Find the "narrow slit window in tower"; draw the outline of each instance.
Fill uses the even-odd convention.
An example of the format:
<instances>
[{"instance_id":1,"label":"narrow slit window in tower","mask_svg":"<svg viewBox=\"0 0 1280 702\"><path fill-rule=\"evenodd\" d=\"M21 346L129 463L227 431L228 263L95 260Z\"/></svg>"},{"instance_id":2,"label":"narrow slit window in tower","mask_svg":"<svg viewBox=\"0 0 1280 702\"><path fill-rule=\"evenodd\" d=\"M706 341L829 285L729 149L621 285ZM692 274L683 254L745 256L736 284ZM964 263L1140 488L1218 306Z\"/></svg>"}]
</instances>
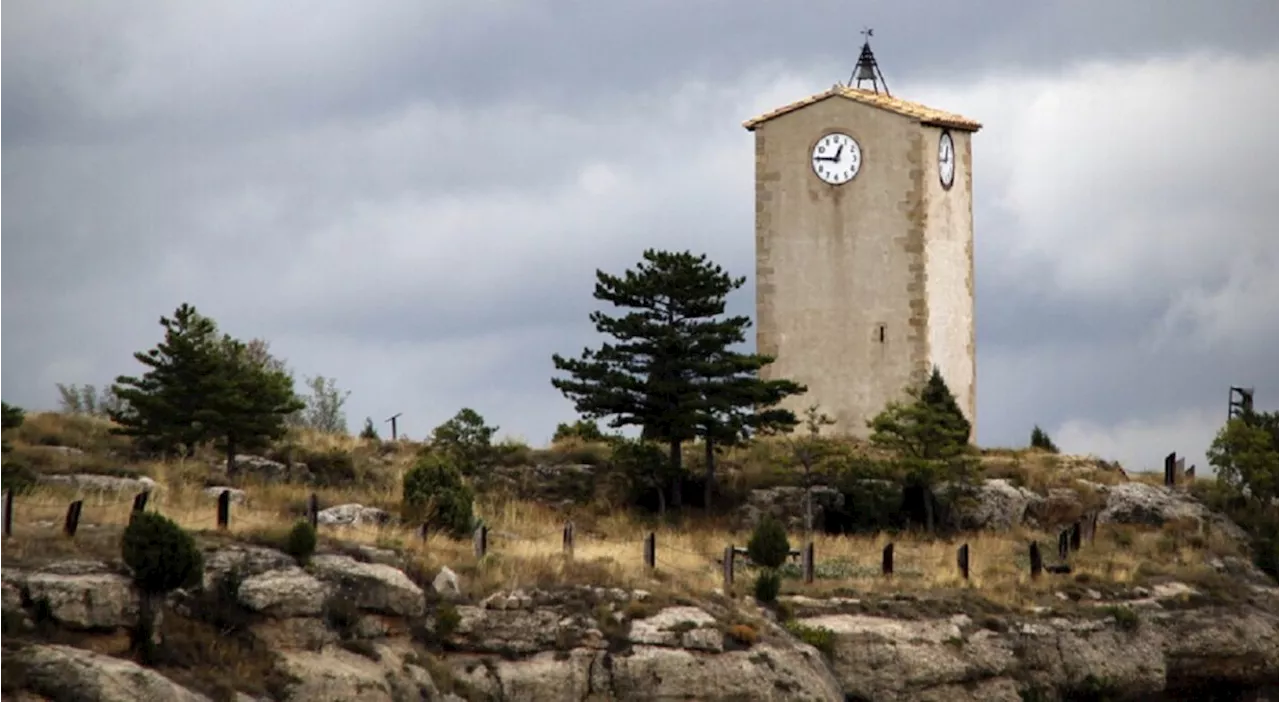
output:
<instances>
[{"instance_id":1,"label":"narrow slit window in tower","mask_svg":"<svg viewBox=\"0 0 1280 702\"><path fill-rule=\"evenodd\" d=\"M879 343L885 343L885 332L886 328L884 324L880 324L878 327L878 339Z\"/></svg>"}]
</instances>

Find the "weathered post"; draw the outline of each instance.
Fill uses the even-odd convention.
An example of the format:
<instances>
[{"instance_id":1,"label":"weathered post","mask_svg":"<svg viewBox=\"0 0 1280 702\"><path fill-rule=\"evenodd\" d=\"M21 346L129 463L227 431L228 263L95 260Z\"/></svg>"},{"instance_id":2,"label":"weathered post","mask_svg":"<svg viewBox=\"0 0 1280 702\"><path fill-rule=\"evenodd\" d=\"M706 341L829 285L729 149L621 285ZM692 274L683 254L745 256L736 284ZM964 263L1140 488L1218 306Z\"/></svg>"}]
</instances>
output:
<instances>
[{"instance_id":1,"label":"weathered post","mask_svg":"<svg viewBox=\"0 0 1280 702\"><path fill-rule=\"evenodd\" d=\"M1175 478L1174 472L1176 461L1176 451L1167 455L1164 462L1164 486L1169 487L1174 486Z\"/></svg>"},{"instance_id":2,"label":"weathered post","mask_svg":"<svg viewBox=\"0 0 1280 702\"><path fill-rule=\"evenodd\" d=\"M644 544L644 561L646 566L652 571L656 566L656 534L651 532L645 537Z\"/></svg>"},{"instance_id":3,"label":"weathered post","mask_svg":"<svg viewBox=\"0 0 1280 702\"><path fill-rule=\"evenodd\" d=\"M70 504L66 513L64 524L64 534L69 537L74 537L77 531L83 504L83 500L78 500L71 503Z\"/></svg>"},{"instance_id":4,"label":"weathered post","mask_svg":"<svg viewBox=\"0 0 1280 702\"><path fill-rule=\"evenodd\" d=\"M1075 521L1069 529L1069 543L1070 551L1075 552L1080 550L1081 546L1081 533L1082 527L1080 521Z\"/></svg>"},{"instance_id":5,"label":"weathered post","mask_svg":"<svg viewBox=\"0 0 1280 702\"><path fill-rule=\"evenodd\" d=\"M732 592L734 577L734 569L735 553L734 546L731 544L725 548L722 564L723 590L726 596L731 596Z\"/></svg>"},{"instance_id":6,"label":"weathered post","mask_svg":"<svg viewBox=\"0 0 1280 702\"><path fill-rule=\"evenodd\" d=\"M882 575L887 576L893 575L894 569L894 544L891 542L884 547L882 554Z\"/></svg>"},{"instance_id":7,"label":"weathered post","mask_svg":"<svg viewBox=\"0 0 1280 702\"><path fill-rule=\"evenodd\" d=\"M318 521L319 503L317 494L313 492L310 496L308 502L307 515L311 526L314 530L318 528Z\"/></svg>"},{"instance_id":8,"label":"weathered post","mask_svg":"<svg viewBox=\"0 0 1280 702\"><path fill-rule=\"evenodd\" d=\"M14 495L13 490L4 490L3 511L3 538L7 539L12 536L13 504Z\"/></svg>"},{"instance_id":9,"label":"weathered post","mask_svg":"<svg viewBox=\"0 0 1280 702\"><path fill-rule=\"evenodd\" d=\"M1058 555L1060 560L1067 560L1069 553L1070 542L1068 530L1065 529L1060 532L1058 539Z\"/></svg>"},{"instance_id":10,"label":"weathered post","mask_svg":"<svg viewBox=\"0 0 1280 702\"><path fill-rule=\"evenodd\" d=\"M217 502L217 528L223 530L229 528L229 518L231 499L231 493L229 489L224 489L219 495Z\"/></svg>"},{"instance_id":11,"label":"weathered post","mask_svg":"<svg viewBox=\"0 0 1280 702\"><path fill-rule=\"evenodd\" d=\"M957 554L957 564L961 573L962 578L967 581L970 574L970 552L969 545L966 543L959 548Z\"/></svg>"},{"instance_id":12,"label":"weathered post","mask_svg":"<svg viewBox=\"0 0 1280 702\"><path fill-rule=\"evenodd\" d=\"M137 494L133 500L131 512L133 514L139 513L145 511L149 499L150 491L148 490Z\"/></svg>"},{"instance_id":13,"label":"weathered post","mask_svg":"<svg viewBox=\"0 0 1280 702\"><path fill-rule=\"evenodd\" d=\"M1178 457L1175 463L1174 472L1174 483L1176 484L1183 478L1185 471L1185 457Z\"/></svg>"},{"instance_id":14,"label":"weathered post","mask_svg":"<svg viewBox=\"0 0 1280 702\"><path fill-rule=\"evenodd\" d=\"M1033 540L1030 544L1029 552L1031 575L1032 579L1038 579L1041 575L1043 571L1043 561L1038 542Z\"/></svg>"},{"instance_id":15,"label":"weathered post","mask_svg":"<svg viewBox=\"0 0 1280 702\"><path fill-rule=\"evenodd\" d=\"M813 584L815 577L815 564L814 560L815 552L814 542L810 540L803 550L802 559L802 565L804 580L805 584Z\"/></svg>"},{"instance_id":16,"label":"weathered post","mask_svg":"<svg viewBox=\"0 0 1280 702\"><path fill-rule=\"evenodd\" d=\"M487 552L487 537L488 527L482 524L474 531L474 551L477 559L483 558Z\"/></svg>"},{"instance_id":17,"label":"weathered post","mask_svg":"<svg viewBox=\"0 0 1280 702\"><path fill-rule=\"evenodd\" d=\"M567 521L564 526L562 537L562 543L564 555L568 558L572 559L574 554L574 525L572 521Z\"/></svg>"},{"instance_id":18,"label":"weathered post","mask_svg":"<svg viewBox=\"0 0 1280 702\"><path fill-rule=\"evenodd\" d=\"M396 441L398 437L397 430L397 418L403 414L401 413L397 413L386 420L386 422L390 422L392 431L392 441Z\"/></svg>"},{"instance_id":19,"label":"weathered post","mask_svg":"<svg viewBox=\"0 0 1280 702\"><path fill-rule=\"evenodd\" d=\"M1188 468L1185 476L1189 482L1194 482L1195 478L1195 473L1196 467L1194 464Z\"/></svg>"}]
</instances>

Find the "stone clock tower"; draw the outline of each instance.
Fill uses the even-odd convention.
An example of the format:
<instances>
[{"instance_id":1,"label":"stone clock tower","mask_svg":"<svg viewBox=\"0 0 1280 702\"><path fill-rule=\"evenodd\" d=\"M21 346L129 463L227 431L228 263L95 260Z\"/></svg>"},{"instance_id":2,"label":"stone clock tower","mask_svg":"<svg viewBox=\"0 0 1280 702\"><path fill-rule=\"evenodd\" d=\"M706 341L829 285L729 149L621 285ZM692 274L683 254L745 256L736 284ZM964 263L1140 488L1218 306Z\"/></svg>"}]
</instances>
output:
<instances>
[{"instance_id":1,"label":"stone clock tower","mask_svg":"<svg viewBox=\"0 0 1280 702\"><path fill-rule=\"evenodd\" d=\"M866 43L855 72L859 85L869 79L870 89L841 84L743 123L755 135L756 187L757 349L777 360L761 372L765 378L787 378L808 386L808 394L791 398L783 405L799 414L814 402L835 421L830 433L860 437L870 435L866 422L937 366L976 430L976 379L971 137L982 125L969 119L890 96Z\"/></svg>"}]
</instances>

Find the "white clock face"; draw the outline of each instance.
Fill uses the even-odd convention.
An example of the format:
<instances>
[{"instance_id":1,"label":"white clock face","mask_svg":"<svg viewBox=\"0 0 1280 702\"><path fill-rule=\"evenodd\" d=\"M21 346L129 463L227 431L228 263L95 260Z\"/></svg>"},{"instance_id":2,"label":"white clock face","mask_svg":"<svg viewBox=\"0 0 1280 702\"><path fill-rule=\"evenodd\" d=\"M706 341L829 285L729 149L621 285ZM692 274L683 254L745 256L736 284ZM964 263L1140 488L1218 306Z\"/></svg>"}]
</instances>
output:
<instances>
[{"instance_id":1,"label":"white clock face","mask_svg":"<svg viewBox=\"0 0 1280 702\"><path fill-rule=\"evenodd\" d=\"M849 182L858 174L861 164L861 153L859 145L851 136L841 133L830 133L821 138L813 147L811 164L817 176L826 183L833 185L839 185Z\"/></svg>"},{"instance_id":2,"label":"white clock face","mask_svg":"<svg viewBox=\"0 0 1280 702\"><path fill-rule=\"evenodd\" d=\"M944 189L950 189L954 181L955 169L955 152L953 140L949 131L943 131L939 140L938 163L940 181Z\"/></svg>"}]
</instances>

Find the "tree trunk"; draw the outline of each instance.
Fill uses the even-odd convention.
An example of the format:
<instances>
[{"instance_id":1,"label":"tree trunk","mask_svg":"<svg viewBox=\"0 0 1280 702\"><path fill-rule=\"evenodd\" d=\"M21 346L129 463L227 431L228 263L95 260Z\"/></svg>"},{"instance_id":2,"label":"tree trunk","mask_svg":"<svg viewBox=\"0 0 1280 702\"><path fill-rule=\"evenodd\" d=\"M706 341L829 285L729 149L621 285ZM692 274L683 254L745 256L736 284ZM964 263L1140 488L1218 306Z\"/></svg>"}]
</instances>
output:
<instances>
[{"instance_id":1,"label":"tree trunk","mask_svg":"<svg viewBox=\"0 0 1280 702\"><path fill-rule=\"evenodd\" d=\"M682 475L683 471L682 460L681 441L677 439L670 442L670 465L672 470L671 487L672 487L671 504L672 508L678 510L682 505Z\"/></svg>"},{"instance_id":2,"label":"tree trunk","mask_svg":"<svg viewBox=\"0 0 1280 702\"><path fill-rule=\"evenodd\" d=\"M922 491L925 504L926 527L927 531L931 536L934 532L934 502L932 489L927 487Z\"/></svg>"},{"instance_id":3,"label":"tree trunk","mask_svg":"<svg viewBox=\"0 0 1280 702\"><path fill-rule=\"evenodd\" d=\"M805 488L805 522L806 538L812 538L813 522L811 480L811 469L810 462L806 461L804 464Z\"/></svg>"},{"instance_id":4,"label":"tree trunk","mask_svg":"<svg viewBox=\"0 0 1280 702\"><path fill-rule=\"evenodd\" d=\"M711 510L715 483L715 447L712 438L708 436L705 443L706 459L704 482L704 510L709 514Z\"/></svg>"},{"instance_id":5,"label":"tree trunk","mask_svg":"<svg viewBox=\"0 0 1280 702\"><path fill-rule=\"evenodd\" d=\"M665 517L666 507L666 499L665 492L666 486L664 485L660 474L655 474L653 484L656 489L658 501L658 513L660 518Z\"/></svg>"}]
</instances>

